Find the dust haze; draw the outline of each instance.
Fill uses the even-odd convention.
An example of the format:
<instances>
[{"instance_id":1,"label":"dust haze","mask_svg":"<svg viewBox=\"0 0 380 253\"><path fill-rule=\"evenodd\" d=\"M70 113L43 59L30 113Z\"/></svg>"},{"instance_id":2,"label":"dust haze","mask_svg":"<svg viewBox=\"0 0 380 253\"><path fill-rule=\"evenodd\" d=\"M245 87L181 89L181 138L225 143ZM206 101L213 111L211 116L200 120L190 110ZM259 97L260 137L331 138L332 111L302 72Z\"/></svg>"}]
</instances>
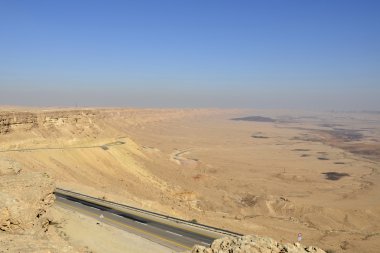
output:
<instances>
[{"instance_id":1,"label":"dust haze","mask_svg":"<svg viewBox=\"0 0 380 253\"><path fill-rule=\"evenodd\" d=\"M153 84L142 84L138 87L130 87L131 83L121 85L117 87L108 88L108 84L78 85L69 85L63 84L58 87L44 84L28 85L2 82L0 97L0 105L10 105L40 107L50 106L79 107L129 107L152 108L249 108L275 109L282 108L296 110L324 111L328 110L349 111L373 111L380 110L380 104L378 98L380 94L379 90L374 88L355 88L345 87L330 89L323 88L295 87L284 84L282 88L271 89L266 87L266 83L256 83L248 84L242 87L237 87L233 84L227 87L222 85L203 86L184 85L180 82L171 85Z\"/></svg>"}]
</instances>

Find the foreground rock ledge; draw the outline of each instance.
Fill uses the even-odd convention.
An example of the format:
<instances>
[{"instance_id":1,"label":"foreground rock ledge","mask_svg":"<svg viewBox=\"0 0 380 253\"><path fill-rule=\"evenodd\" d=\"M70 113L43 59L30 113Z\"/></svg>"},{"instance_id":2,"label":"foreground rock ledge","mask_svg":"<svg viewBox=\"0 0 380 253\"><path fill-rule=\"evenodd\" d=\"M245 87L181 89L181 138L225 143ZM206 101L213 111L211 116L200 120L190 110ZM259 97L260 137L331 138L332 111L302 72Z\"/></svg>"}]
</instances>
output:
<instances>
[{"instance_id":1,"label":"foreground rock ledge","mask_svg":"<svg viewBox=\"0 0 380 253\"><path fill-rule=\"evenodd\" d=\"M282 244L270 238L266 237L260 237L253 235L246 235L248 236L236 237L228 237L215 240L212 244L210 248L205 248L207 247L197 245L192 249L191 253L327 253L323 250L312 246L306 247L298 243L290 244L292 243Z\"/></svg>"},{"instance_id":2,"label":"foreground rock ledge","mask_svg":"<svg viewBox=\"0 0 380 253\"><path fill-rule=\"evenodd\" d=\"M58 222L53 215L51 207L55 198L53 192L54 188L54 181L47 173L29 172L22 172L20 168L15 162L8 158L0 157L0 253L6 252L13 253L72 253L87 252L87 249L78 250L73 247L58 234L51 225Z\"/></svg>"}]
</instances>

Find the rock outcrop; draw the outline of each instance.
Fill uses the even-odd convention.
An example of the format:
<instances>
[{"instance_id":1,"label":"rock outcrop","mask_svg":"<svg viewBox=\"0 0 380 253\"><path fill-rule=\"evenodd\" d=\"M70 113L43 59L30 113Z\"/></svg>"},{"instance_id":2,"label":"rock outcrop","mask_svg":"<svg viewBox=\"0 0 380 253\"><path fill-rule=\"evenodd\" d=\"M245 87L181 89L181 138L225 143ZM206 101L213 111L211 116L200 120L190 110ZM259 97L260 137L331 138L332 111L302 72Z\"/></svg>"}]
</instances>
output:
<instances>
[{"instance_id":1,"label":"rock outcrop","mask_svg":"<svg viewBox=\"0 0 380 253\"><path fill-rule=\"evenodd\" d=\"M261 237L253 235L246 235L248 236L236 237L228 237L215 240L212 244L210 248L205 248L207 247L197 245L192 249L191 253L286 253L325 253L325 251L321 249L311 246L307 247L303 246L299 243L289 244L291 243L282 244L270 238L266 237Z\"/></svg>"},{"instance_id":2,"label":"rock outcrop","mask_svg":"<svg viewBox=\"0 0 380 253\"><path fill-rule=\"evenodd\" d=\"M53 193L54 187L53 181L47 173L23 173L18 165L11 160L4 158L0 158L0 252L24 252L28 253L47 252L78 252L65 241L56 234L49 230L53 218L49 212L49 209L52 205L55 198Z\"/></svg>"},{"instance_id":3,"label":"rock outcrop","mask_svg":"<svg viewBox=\"0 0 380 253\"><path fill-rule=\"evenodd\" d=\"M220 113L216 110L209 110L187 109L180 110L176 109L97 109L58 109L56 110L40 110L22 111L18 110L12 111L0 111L0 136L23 132L28 132L35 131L33 137L40 136L46 137L50 136L56 137L62 135L67 136L68 134L88 136L98 136L105 125L111 125L112 127L139 126L154 122L159 122L165 120L176 119L191 115L206 115Z\"/></svg>"},{"instance_id":4,"label":"rock outcrop","mask_svg":"<svg viewBox=\"0 0 380 253\"><path fill-rule=\"evenodd\" d=\"M61 126L71 127L70 131L78 130L81 132L95 126L92 122L96 114L96 112L89 110L72 110L68 111L56 111L32 112L23 112L19 111L11 112L6 111L0 112L0 135L3 135L20 132L28 132L33 130L40 131L40 135L44 136L44 132L58 131Z\"/></svg>"},{"instance_id":5,"label":"rock outcrop","mask_svg":"<svg viewBox=\"0 0 380 253\"><path fill-rule=\"evenodd\" d=\"M39 173L22 173L14 175L9 174L0 177L0 230L15 233L22 233L26 231L32 234L47 230L47 226L49 222L46 214L49 207L53 204L54 200L53 189L54 191L54 184L47 174Z\"/></svg>"},{"instance_id":6,"label":"rock outcrop","mask_svg":"<svg viewBox=\"0 0 380 253\"><path fill-rule=\"evenodd\" d=\"M13 129L17 129L28 130L36 126L37 120L37 115L30 112L0 112L0 134L4 134L8 133Z\"/></svg>"}]
</instances>

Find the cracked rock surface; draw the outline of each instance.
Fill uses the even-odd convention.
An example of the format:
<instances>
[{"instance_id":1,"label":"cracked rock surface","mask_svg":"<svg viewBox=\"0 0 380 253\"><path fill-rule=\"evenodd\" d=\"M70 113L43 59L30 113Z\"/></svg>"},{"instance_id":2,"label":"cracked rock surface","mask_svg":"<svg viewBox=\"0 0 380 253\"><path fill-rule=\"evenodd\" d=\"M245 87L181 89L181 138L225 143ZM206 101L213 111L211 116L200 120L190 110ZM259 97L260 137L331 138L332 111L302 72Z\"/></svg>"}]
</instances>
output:
<instances>
[{"instance_id":1,"label":"cracked rock surface","mask_svg":"<svg viewBox=\"0 0 380 253\"><path fill-rule=\"evenodd\" d=\"M48 174L33 172L23 173L19 167L15 163L8 159L0 158L0 252L45 253L71 252L70 253L78 252L64 240L52 231L49 231L50 224L55 220L50 212L50 208L54 202L55 198L53 193L54 187L53 181Z\"/></svg>"},{"instance_id":2,"label":"cracked rock surface","mask_svg":"<svg viewBox=\"0 0 380 253\"><path fill-rule=\"evenodd\" d=\"M282 244L270 238L266 237L261 237L253 235L245 235L247 236L235 237L228 237L215 240L212 244L210 248L205 247L197 245L192 249L191 253L325 253L325 251L321 249L311 246L306 247L298 243L291 244L291 243Z\"/></svg>"}]
</instances>

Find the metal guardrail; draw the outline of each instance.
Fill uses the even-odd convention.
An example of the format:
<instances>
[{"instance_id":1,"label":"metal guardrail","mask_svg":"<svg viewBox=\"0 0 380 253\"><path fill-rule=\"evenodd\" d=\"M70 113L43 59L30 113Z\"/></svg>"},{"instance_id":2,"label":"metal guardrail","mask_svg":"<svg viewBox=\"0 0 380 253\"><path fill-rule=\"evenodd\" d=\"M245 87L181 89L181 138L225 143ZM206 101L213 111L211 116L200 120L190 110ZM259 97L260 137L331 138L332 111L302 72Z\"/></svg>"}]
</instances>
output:
<instances>
[{"instance_id":1,"label":"metal guardrail","mask_svg":"<svg viewBox=\"0 0 380 253\"><path fill-rule=\"evenodd\" d=\"M221 234L228 236L242 236L242 234L236 233L231 231L210 226L189 221L174 217L142 209L131 206L110 201L97 198L87 195L59 188L56 188L55 193L62 194L62 192L65 192L70 194L84 197L88 199L92 199L98 202L105 203L110 205L117 206L124 208L147 215L152 216L163 219L168 220L186 225L216 233Z\"/></svg>"}]
</instances>

